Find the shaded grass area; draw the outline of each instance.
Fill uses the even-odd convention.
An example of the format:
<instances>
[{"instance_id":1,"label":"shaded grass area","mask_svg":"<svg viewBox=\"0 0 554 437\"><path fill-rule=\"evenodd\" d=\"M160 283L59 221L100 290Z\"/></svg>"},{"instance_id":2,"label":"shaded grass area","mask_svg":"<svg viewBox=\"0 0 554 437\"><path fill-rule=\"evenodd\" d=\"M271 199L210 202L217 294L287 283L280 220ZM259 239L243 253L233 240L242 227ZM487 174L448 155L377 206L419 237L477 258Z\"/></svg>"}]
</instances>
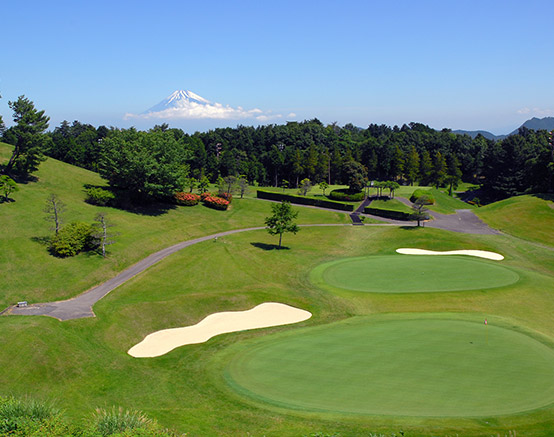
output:
<instances>
[{"instance_id":1,"label":"shaded grass area","mask_svg":"<svg viewBox=\"0 0 554 437\"><path fill-rule=\"evenodd\" d=\"M523 435L541 435L550 426L554 411L548 408L515 416L480 419L465 418L449 419L388 417L374 414L370 419L340 414L295 412L276 410L234 393L222 379L222 372L232 355L219 355L231 345L263 337L269 333L295 332L297 326L278 327L218 336L204 344L182 347L156 359L133 359L125 352L149 333L161 329L194 324L212 312L248 309L267 300L281 302L311 311L315 316L297 327L323 325L352 317L384 313L443 312L472 312L481 320L486 316L492 326L501 319L527 327L539 336L554 337L554 323L551 316L554 298L549 290L554 289L550 252L504 236L480 236L456 234L430 228L413 230L393 228L347 227L305 228L287 240L290 251L265 250L251 243L270 245L275 241L263 231L248 232L198 244L173 255L114 291L94 307L97 318L63 322L41 317L0 317L0 383L5 390L16 395L29 393L29 386L38 395L55 399L70 417L80 418L96 407L109 408L113 405L142 411L162 424L195 435L307 435L318 431L337 432L344 435L405 430L407 435L445 435L453 430L461 435L480 435L514 429ZM338 257L380 255L394 255L395 249L408 245L432 250L479 249L503 253L508 268L521 268L519 283L496 290L394 295L351 292L331 294L313 285L307 276L315 266ZM532 247L534 256L527 258Z\"/></svg>"},{"instance_id":2,"label":"shaded grass area","mask_svg":"<svg viewBox=\"0 0 554 437\"><path fill-rule=\"evenodd\" d=\"M547 198L542 198L538 196L525 195L513 197L508 199L493 203L475 210L475 213L484 221L492 227L501 231L527 240L549 245L554 247L554 209L552 208L553 202Z\"/></svg>"},{"instance_id":3,"label":"shaded grass area","mask_svg":"<svg viewBox=\"0 0 554 437\"><path fill-rule=\"evenodd\" d=\"M400 416L486 416L508 414L544 407L554 402L554 350L548 345L500 324L486 326L475 316L465 319L455 319L446 314L354 318L343 322L271 336L238 347L225 372L228 383L242 394L273 405L300 410Z\"/></svg>"}]
</instances>

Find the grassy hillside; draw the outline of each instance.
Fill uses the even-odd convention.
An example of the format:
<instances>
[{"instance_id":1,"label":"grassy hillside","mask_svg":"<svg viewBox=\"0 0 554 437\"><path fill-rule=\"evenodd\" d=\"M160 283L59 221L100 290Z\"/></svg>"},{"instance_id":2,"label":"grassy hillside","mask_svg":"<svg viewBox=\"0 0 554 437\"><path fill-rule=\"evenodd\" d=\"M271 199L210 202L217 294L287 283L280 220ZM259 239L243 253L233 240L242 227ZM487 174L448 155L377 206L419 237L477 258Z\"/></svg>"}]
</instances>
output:
<instances>
[{"instance_id":1,"label":"grassy hillside","mask_svg":"<svg viewBox=\"0 0 554 437\"><path fill-rule=\"evenodd\" d=\"M475 210L476 214L484 221L492 227L517 237L536 242L549 245L554 247L554 202L551 200L546 200L536 196L527 195L510 198L488 205Z\"/></svg>"},{"instance_id":2,"label":"grassy hillside","mask_svg":"<svg viewBox=\"0 0 554 437\"><path fill-rule=\"evenodd\" d=\"M551 249L532 242L546 239L543 227L551 226L550 215L528 214L529 207L541 199L522 197L512 201L525 203L523 210L499 203L476 211L488 220L500 220L500 216L529 217L524 239L508 235L469 235L428 228L376 227L303 227L297 235L285 234L283 242L290 250L269 250L277 240L262 230L236 234L191 246L167 258L110 293L93 307L97 317L63 322L48 317L0 316L0 395L33 396L54 401L70 419L87 420L95 407L110 408L114 405L141 410L165 425L192 436L241 435L296 436L316 434L350 436L367 435L444 436L521 435L538 437L552 435L554 404L512 415L472 417L418 417L330 413L287 409L241 395L229 385L226 370L237 354L273 334L291 335L313 327L332 329L334 322L348 323L372 318L439 313L473 320L481 327L486 316L490 326L507 326L534 338L544 347L554 348L554 259ZM49 159L37 173L38 181L22 185L13 202L0 204L0 220L5 225L0 240L0 305L23 299L35 301L72 296L107 278L154 251L183 240L228 229L262 225L270 210L270 203L252 198L236 199L227 213L200 207L124 211L85 204L82 184L103 184L98 175ZM519 281L490 289L389 294L323 289L310 280L310 274L317 265L341 258L378 255L395 256L399 246L435 250L480 249L501 253L505 258L500 265L516 273ZM159 358L134 359L125 352L154 330L195 324L213 312L249 309L262 302L281 302L310 311L314 317L300 324L216 336L206 343L180 347ZM91 221L98 211L104 211L120 233L106 260L95 254L82 254L74 258L60 259L49 256L43 241L50 233L42 211L47 194L54 192L67 204L66 222L76 219ZM299 207L299 223L349 223L348 215ZM10 146L0 145L0 159L8 157ZM360 359L379 360L370 354Z\"/></svg>"},{"instance_id":3,"label":"grassy hillside","mask_svg":"<svg viewBox=\"0 0 554 437\"><path fill-rule=\"evenodd\" d=\"M264 225L264 218L270 214L270 203L247 198L243 199L234 199L230 210L222 212L199 205L195 207L178 207L159 205L135 211L126 211L108 207L99 207L85 203L84 184L102 185L106 184L98 174L48 158L36 173L37 181L19 185L20 190L10 196L16 201L0 204L0 220L3 229L0 239L0 268L3 278L0 284L0 310L11 303L22 300L37 302L71 297L107 279L151 253L180 241L224 230ZM47 251L46 240L52 235L51 224L45 220L44 208L47 197L54 192L67 206L62 217L64 224L76 220L92 223L96 214L102 211L114 226L113 231L119 234L115 239L116 243L110 246L107 260L96 254L84 253L72 258L62 259L51 256ZM298 223L350 223L348 215L308 208L299 208ZM7 160L11 153L11 146L0 143L0 162Z\"/></svg>"},{"instance_id":4,"label":"grassy hillside","mask_svg":"<svg viewBox=\"0 0 554 437\"><path fill-rule=\"evenodd\" d=\"M109 295L95 306L97 318L60 323L50 318L0 317L0 366L4 369L0 376L0 385L11 393L22 396L32 386L37 396L54 398L70 417L81 418L96 406L109 407L113 404L142 410L162 423L193 435L309 435L318 431L336 432L346 436L379 431L390 433L404 430L407 435L452 435L452 429L460 435L492 435L514 429L521 435L543 435L554 415L553 409L549 408L514 416L479 419L432 419L375 417L318 414L275 410L236 395L226 385L220 369L231 357L219 355L231 345L277 332L291 331L306 326L321 325L354 316L387 313L435 312L470 313L481 319L487 315L491 324L503 319L549 338L554 337L554 321L551 316L554 300L549 290L554 288L554 276L534 271L537 260L551 260L551 253L503 236L479 236L458 234L432 229L413 229L360 227L305 229L288 239L292 250L268 251L260 248L274 240L264 232L258 231L226 237L217 243L207 242L189 248L170 257ZM507 257L504 265L520 272L521 280L516 284L492 290L426 294L422 293L396 296L350 292L335 294L323 291L309 282L309 272L319 263L340 257L379 254L394 254L395 248L407 245L437 250L475 248L499 251ZM182 347L156 359L132 359L125 352L147 334L158 329L194 324L212 312L246 309L265 301L283 302L311 311L314 317L300 325L223 335L202 344ZM535 257L527 261L524 255L532 249ZM554 267L543 265L544 272L554 271Z\"/></svg>"}]
</instances>

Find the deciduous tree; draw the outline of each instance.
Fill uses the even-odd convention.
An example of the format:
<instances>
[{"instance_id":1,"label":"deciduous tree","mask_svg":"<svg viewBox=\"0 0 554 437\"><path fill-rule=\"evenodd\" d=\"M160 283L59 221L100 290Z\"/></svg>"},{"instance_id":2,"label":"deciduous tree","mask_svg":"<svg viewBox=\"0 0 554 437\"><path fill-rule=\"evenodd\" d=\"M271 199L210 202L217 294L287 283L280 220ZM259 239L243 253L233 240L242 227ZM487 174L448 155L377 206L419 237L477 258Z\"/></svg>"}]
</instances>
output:
<instances>
[{"instance_id":1,"label":"deciduous tree","mask_svg":"<svg viewBox=\"0 0 554 437\"><path fill-rule=\"evenodd\" d=\"M291 232L295 234L299 231L299 227L292 221L298 216L298 212L292 210L290 202L283 202L279 204L272 204L272 209L273 215L265 219L266 229L270 235L279 235L279 250L281 247L283 233L287 232Z\"/></svg>"}]
</instances>

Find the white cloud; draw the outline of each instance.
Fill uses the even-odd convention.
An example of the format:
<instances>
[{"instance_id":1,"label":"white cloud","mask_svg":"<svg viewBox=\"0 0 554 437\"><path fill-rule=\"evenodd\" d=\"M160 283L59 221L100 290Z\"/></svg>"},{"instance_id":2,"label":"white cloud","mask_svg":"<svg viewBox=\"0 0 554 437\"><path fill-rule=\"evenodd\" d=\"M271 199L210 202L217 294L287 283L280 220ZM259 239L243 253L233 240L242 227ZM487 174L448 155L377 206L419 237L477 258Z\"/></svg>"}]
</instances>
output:
<instances>
[{"instance_id":1,"label":"white cloud","mask_svg":"<svg viewBox=\"0 0 554 437\"><path fill-rule=\"evenodd\" d=\"M518 110L517 111L518 114L522 114L526 115L530 114L532 115L541 117L552 116L554 115L554 110L552 109L531 108L525 107Z\"/></svg>"},{"instance_id":2,"label":"white cloud","mask_svg":"<svg viewBox=\"0 0 554 437\"><path fill-rule=\"evenodd\" d=\"M288 114L287 117L288 118L296 118L297 115L293 112L292 112Z\"/></svg>"},{"instance_id":3,"label":"white cloud","mask_svg":"<svg viewBox=\"0 0 554 437\"><path fill-rule=\"evenodd\" d=\"M163 120L190 119L214 119L225 120L254 119L261 121L267 121L271 119L283 117L279 114L272 114L269 112L265 112L258 108L248 110L241 107L234 108L228 105L223 105L219 103L200 104L195 102L187 102L178 107L173 107L165 109L161 111L138 114L133 114L129 113L125 114L124 119L142 119L146 120L150 119Z\"/></svg>"}]
</instances>

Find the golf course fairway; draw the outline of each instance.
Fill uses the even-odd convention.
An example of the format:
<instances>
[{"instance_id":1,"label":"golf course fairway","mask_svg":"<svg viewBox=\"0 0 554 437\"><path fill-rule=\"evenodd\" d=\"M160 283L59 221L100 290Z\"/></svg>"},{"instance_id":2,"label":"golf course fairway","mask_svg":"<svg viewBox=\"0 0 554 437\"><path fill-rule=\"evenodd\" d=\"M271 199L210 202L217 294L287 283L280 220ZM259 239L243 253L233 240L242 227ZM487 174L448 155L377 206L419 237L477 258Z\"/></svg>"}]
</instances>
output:
<instances>
[{"instance_id":1,"label":"golf course fairway","mask_svg":"<svg viewBox=\"0 0 554 437\"><path fill-rule=\"evenodd\" d=\"M390 315L386 317L359 317L328 325L274 335L237 347L229 360L224 373L228 384L240 394L256 401L279 407L310 412L327 412L353 414L432 417L477 417L513 414L543 407L554 403L554 350L549 346L514 329L494 325L444 314Z\"/></svg>"},{"instance_id":2,"label":"golf course fairway","mask_svg":"<svg viewBox=\"0 0 554 437\"><path fill-rule=\"evenodd\" d=\"M512 284L519 280L519 275L513 270L491 261L479 259L473 259L462 256L443 256L421 255L413 256L395 255L347 258L341 259L322 264L313 269L310 275L312 282L324 288L365 292L384 293L447 292L453 291L480 290L500 287Z\"/></svg>"}]
</instances>

